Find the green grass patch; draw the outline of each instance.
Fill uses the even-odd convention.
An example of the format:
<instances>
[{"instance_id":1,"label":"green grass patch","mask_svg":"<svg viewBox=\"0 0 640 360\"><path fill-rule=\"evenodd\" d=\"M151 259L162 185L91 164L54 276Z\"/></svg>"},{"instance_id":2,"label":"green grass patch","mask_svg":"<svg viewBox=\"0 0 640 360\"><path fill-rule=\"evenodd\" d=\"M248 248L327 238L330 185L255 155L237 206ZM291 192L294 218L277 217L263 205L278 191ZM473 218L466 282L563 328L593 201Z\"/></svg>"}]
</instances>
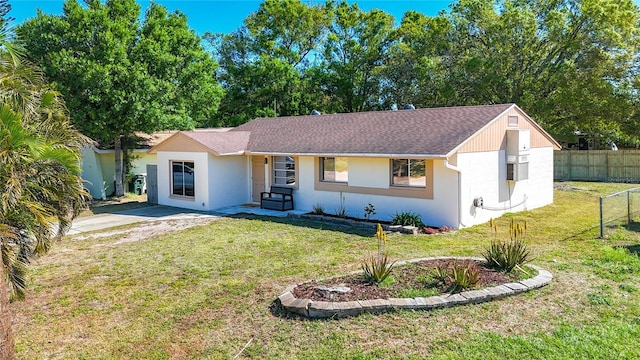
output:
<instances>
[{"instance_id":1,"label":"green grass patch","mask_svg":"<svg viewBox=\"0 0 640 360\"><path fill-rule=\"evenodd\" d=\"M288 285L312 279L335 277L359 269L362 258L378 249L374 231L360 230L300 220L254 217L222 219L211 224L123 243L118 234L103 238L65 239L56 244L51 252L33 262L26 301L10 305L15 314L14 327L19 359L65 358L74 359L230 359L242 352L239 358L281 359L493 359L500 358L557 359L571 358L586 359L640 358L637 340L640 336L640 261L637 256L640 235L631 229L617 229L614 238L598 239L598 196L633 187L627 184L570 183L575 190L556 190L553 205L496 219L499 228L507 229L512 218L529 223L526 241L535 259L533 263L553 272L553 283L542 289L484 304L427 311L401 311L339 320L311 321L283 314L274 305L274 300ZM432 256L480 256L494 237L486 224L439 236L388 235L386 248L392 258L398 260ZM410 288L406 296L429 296Z\"/></svg>"}]
</instances>

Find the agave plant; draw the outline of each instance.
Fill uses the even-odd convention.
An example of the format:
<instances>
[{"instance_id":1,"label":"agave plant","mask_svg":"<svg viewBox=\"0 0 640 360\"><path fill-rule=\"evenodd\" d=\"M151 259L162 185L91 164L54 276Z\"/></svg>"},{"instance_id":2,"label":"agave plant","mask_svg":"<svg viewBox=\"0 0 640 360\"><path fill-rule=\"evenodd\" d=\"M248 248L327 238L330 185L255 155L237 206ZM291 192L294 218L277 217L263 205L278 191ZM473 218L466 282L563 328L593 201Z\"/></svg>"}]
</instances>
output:
<instances>
[{"instance_id":1,"label":"agave plant","mask_svg":"<svg viewBox=\"0 0 640 360\"><path fill-rule=\"evenodd\" d=\"M527 263L531 260L531 253L523 238L526 236L527 225L525 221L524 225L517 223L512 219L510 226L510 240L505 242L498 240L494 237L489 248L488 247L483 255L486 261L488 266L497 269L501 271L510 272L515 268ZM492 219L491 223L492 229L495 232L496 227Z\"/></svg>"},{"instance_id":2,"label":"agave plant","mask_svg":"<svg viewBox=\"0 0 640 360\"><path fill-rule=\"evenodd\" d=\"M389 276L395 262L390 260L388 254L382 252L383 248L386 243L386 234L380 224L378 224L376 233L377 243L377 255L372 255L363 261L361 267L364 273L364 278L368 283L377 284L381 283Z\"/></svg>"},{"instance_id":3,"label":"agave plant","mask_svg":"<svg viewBox=\"0 0 640 360\"><path fill-rule=\"evenodd\" d=\"M479 279L479 271L476 265L472 262L464 262L462 263L454 262L450 269L449 279L451 280L452 286L452 291L457 291L470 288L474 286L478 283Z\"/></svg>"},{"instance_id":4,"label":"agave plant","mask_svg":"<svg viewBox=\"0 0 640 360\"><path fill-rule=\"evenodd\" d=\"M387 254L377 256L372 255L362 263L362 269L364 273L364 277L366 282L373 284L378 284L384 281L390 274L394 264L395 264L395 261L392 262Z\"/></svg>"}]
</instances>

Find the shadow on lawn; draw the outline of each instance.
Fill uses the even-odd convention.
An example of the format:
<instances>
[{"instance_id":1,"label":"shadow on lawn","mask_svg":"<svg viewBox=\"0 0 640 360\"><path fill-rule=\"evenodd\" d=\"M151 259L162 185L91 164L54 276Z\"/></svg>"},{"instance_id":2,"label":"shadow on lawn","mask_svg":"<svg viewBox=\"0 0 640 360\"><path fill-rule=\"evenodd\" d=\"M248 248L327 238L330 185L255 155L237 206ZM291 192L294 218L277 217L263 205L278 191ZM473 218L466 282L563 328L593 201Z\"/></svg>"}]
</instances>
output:
<instances>
[{"instance_id":1,"label":"shadow on lawn","mask_svg":"<svg viewBox=\"0 0 640 360\"><path fill-rule=\"evenodd\" d=\"M320 230L326 230L342 232L348 234L370 237L375 235L375 228L361 228L348 225L336 224L311 220L286 217L274 217L243 213L231 215L228 218L236 218L252 220L258 220L280 224L284 224L301 227Z\"/></svg>"},{"instance_id":2,"label":"shadow on lawn","mask_svg":"<svg viewBox=\"0 0 640 360\"><path fill-rule=\"evenodd\" d=\"M625 226L626 230L636 232L640 232L640 222L632 221L630 223Z\"/></svg>"}]
</instances>

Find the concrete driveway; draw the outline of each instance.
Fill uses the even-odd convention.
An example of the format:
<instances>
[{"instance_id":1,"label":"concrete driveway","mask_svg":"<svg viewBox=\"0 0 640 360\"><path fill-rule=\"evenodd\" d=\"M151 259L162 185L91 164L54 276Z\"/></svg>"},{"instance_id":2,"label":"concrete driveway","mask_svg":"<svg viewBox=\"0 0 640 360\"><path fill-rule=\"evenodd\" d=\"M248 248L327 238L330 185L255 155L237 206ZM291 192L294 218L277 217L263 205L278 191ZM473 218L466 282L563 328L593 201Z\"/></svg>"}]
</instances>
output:
<instances>
[{"instance_id":1,"label":"concrete driveway","mask_svg":"<svg viewBox=\"0 0 640 360\"><path fill-rule=\"evenodd\" d=\"M178 208L160 205L155 205L123 211L99 214L85 217L77 218L73 221L72 226L67 234L72 235L91 231L100 230L123 225L149 221L161 221L181 219L208 218L215 218L220 216L209 213L199 212Z\"/></svg>"}]
</instances>

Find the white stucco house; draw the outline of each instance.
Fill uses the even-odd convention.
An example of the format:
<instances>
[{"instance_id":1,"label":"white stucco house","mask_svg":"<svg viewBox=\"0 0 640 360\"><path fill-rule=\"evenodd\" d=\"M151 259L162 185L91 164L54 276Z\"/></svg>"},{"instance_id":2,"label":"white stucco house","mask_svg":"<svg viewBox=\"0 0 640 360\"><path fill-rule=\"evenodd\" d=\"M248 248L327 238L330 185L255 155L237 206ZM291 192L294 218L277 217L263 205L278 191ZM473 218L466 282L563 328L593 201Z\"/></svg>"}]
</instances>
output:
<instances>
[{"instance_id":1,"label":"white stucco house","mask_svg":"<svg viewBox=\"0 0 640 360\"><path fill-rule=\"evenodd\" d=\"M561 148L558 143L515 104L496 105L267 118L259 118L232 129L204 130L177 132L151 149L149 153L157 155L158 200L160 204L206 211L234 205L260 202L260 193L275 185L293 188L294 205L297 210L310 210L319 203L329 214L343 204L350 216L363 217L365 206L370 203L376 207L374 219L389 220L396 212L409 211L419 213L427 225L461 228L485 222L504 213L537 208L553 202L553 150Z\"/></svg>"},{"instance_id":2,"label":"white stucco house","mask_svg":"<svg viewBox=\"0 0 640 360\"><path fill-rule=\"evenodd\" d=\"M82 159L82 178L85 182L84 186L89 192L94 199L104 199L115 191L115 153L113 148L101 148L95 143L82 149L81 153ZM177 131L165 131L151 134L139 133L135 135L140 139L140 147L130 150L130 156L132 157L130 173L136 175L145 174L147 165L156 165L156 155L148 150L176 132Z\"/></svg>"}]
</instances>

